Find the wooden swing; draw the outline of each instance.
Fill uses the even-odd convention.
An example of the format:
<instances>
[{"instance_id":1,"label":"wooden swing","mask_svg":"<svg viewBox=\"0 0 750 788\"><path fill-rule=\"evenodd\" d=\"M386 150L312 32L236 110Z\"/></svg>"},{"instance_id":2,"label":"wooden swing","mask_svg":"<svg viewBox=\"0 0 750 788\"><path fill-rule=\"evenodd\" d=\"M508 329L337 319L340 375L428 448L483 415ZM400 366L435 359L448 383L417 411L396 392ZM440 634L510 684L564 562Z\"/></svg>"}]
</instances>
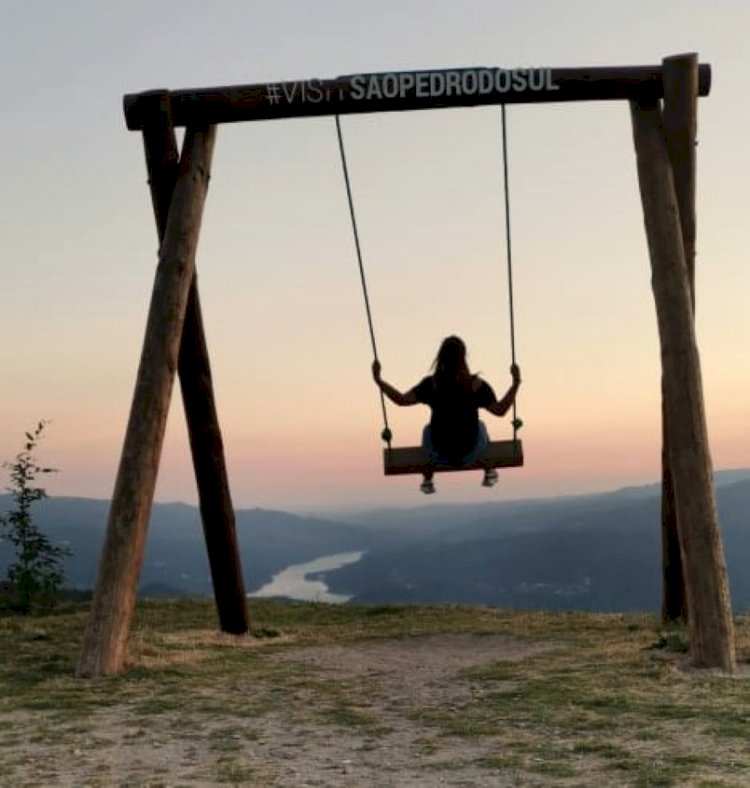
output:
<instances>
[{"instance_id":1,"label":"wooden swing","mask_svg":"<svg viewBox=\"0 0 750 788\"><path fill-rule=\"evenodd\" d=\"M434 472L453 471L493 468L507 468L523 466L523 449L521 440L491 441L483 457L469 464L455 465L427 465L422 447L418 446L393 448L389 446L383 450L384 472L386 476L409 474L420 474L429 468Z\"/></svg>"},{"instance_id":2,"label":"wooden swing","mask_svg":"<svg viewBox=\"0 0 750 788\"><path fill-rule=\"evenodd\" d=\"M448 464L433 464L427 459L421 446L391 447L392 433L389 427L384 393L380 390L380 398L384 426L381 436L387 445L383 452L384 475L388 476L412 474L421 474L428 470L433 472L462 471L478 469L522 467L524 463L523 446L516 434L522 425L521 419L517 417L515 401L513 405L513 436L511 440L491 441L483 455L478 459L467 464L452 465ZM374 359L378 361L378 356L368 292L350 183L348 169L339 116L335 118L343 172L347 195L364 300ZM508 172L507 139L505 105L501 106L502 116L502 145L508 287L509 299L510 335L512 363L516 364L513 298L513 289Z\"/></svg>"}]
</instances>

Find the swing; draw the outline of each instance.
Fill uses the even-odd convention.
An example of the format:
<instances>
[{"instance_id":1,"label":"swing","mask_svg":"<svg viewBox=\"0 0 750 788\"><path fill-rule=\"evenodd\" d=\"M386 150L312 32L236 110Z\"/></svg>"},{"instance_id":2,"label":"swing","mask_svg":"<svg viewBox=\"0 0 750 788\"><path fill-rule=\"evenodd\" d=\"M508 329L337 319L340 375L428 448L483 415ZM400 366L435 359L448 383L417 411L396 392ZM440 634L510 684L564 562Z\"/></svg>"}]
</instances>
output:
<instances>
[{"instance_id":1,"label":"swing","mask_svg":"<svg viewBox=\"0 0 750 788\"><path fill-rule=\"evenodd\" d=\"M490 442L484 455L479 459L469 464L453 465L439 464L435 465L429 464L425 459L424 452L421 446L392 448L390 446L384 450L384 472L386 476L409 474L420 474L428 469L434 472L471 470L476 469L519 467L523 465L523 455L522 444L520 440L514 439L505 441L494 441Z\"/></svg>"},{"instance_id":2,"label":"swing","mask_svg":"<svg viewBox=\"0 0 750 788\"><path fill-rule=\"evenodd\" d=\"M524 463L522 442L518 439L517 434L523 423L517 416L515 401L513 405L513 436L511 440L491 441L482 457L468 464L453 465L443 464L433 464L428 461L421 446L391 447L392 434L388 422L384 393L381 389L380 396L384 426L381 435L386 444L383 454L385 476L412 474L421 474L427 471L438 472L480 469L521 467ZM378 360L377 348L351 189L340 119L336 114L335 119L343 172L348 201L366 313L374 359ZM512 364L516 363L510 218L507 144L505 105L501 105L502 116L502 143L507 267L509 302L511 356Z\"/></svg>"}]
</instances>

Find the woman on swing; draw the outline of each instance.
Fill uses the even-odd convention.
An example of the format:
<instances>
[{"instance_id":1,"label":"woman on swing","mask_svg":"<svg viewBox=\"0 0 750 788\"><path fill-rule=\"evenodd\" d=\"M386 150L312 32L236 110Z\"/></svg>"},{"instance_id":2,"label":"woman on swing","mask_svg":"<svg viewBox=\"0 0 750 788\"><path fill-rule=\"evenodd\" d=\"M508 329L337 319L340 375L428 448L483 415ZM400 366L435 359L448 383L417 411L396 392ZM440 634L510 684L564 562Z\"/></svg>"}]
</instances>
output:
<instances>
[{"instance_id":1,"label":"woman on swing","mask_svg":"<svg viewBox=\"0 0 750 788\"><path fill-rule=\"evenodd\" d=\"M511 365L512 385L499 401L491 386L480 377L471 373L468 367L464 342L458 336L450 336L443 340L433 365L433 373L404 394L382 379L380 363L376 360L372 366L373 379L383 393L396 405L407 406L422 403L431 407L431 420L424 428L422 443L425 458L431 466L447 465L467 466L481 459L489 444L487 429L478 416L478 408L484 408L497 417L504 416L514 403L521 382L519 366ZM433 468L427 467L420 489L425 494L434 493ZM499 480L495 468L487 467L484 472L483 486L491 487Z\"/></svg>"}]
</instances>

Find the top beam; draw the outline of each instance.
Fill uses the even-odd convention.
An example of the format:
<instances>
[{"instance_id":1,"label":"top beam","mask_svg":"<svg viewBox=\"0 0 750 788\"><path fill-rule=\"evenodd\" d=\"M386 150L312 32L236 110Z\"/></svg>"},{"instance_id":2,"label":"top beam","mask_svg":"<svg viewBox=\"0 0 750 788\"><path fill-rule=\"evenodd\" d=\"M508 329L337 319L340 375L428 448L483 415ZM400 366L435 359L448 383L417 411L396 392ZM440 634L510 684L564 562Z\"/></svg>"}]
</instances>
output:
<instances>
[{"instance_id":1,"label":"top beam","mask_svg":"<svg viewBox=\"0 0 750 788\"><path fill-rule=\"evenodd\" d=\"M232 122L326 115L427 109L509 103L534 103L625 99L630 100L661 99L664 94L661 65L653 66L560 68L541 67L504 69L495 67L357 74L326 80L317 79L159 92L169 94L174 126L203 126ZM148 123L145 97L154 91L124 96L124 109L128 130L140 130ZM699 67L699 95L708 96L711 80L710 65L702 63Z\"/></svg>"}]
</instances>

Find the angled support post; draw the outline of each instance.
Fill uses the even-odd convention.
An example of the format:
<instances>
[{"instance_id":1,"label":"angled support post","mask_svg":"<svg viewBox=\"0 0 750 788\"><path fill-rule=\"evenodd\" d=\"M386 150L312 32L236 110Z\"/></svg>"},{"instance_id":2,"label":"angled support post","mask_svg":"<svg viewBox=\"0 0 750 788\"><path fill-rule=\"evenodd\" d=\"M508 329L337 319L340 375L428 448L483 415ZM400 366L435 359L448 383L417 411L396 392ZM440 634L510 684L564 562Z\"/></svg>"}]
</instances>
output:
<instances>
[{"instance_id":1,"label":"angled support post","mask_svg":"<svg viewBox=\"0 0 750 788\"><path fill-rule=\"evenodd\" d=\"M696 667L717 667L731 674L736 668L735 642L726 567L715 501L712 466L709 450L699 354L696 341L691 293L673 174L665 137L661 111L657 99L630 102L639 183L652 272L652 286L656 308L661 355L663 389L668 433L669 459L673 480L691 638L690 643L691 660Z\"/></svg>"},{"instance_id":2,"label":"angled support post","mask_svg":"<svg viewBox=\"0 0 750 788\"><path fill-rule=\"evenodd\" d=\"M195 256L209 178L216 127L187 130L157 268L133 399L109 513L106 533L92 603L77 668L79 678L115 673L124 667L128 632L135 601L172 390L177 367L186 308L195 270Z\"/></svg>"},{"instance_id":3,"label":"angled support post","mask_svg":"<svg viewBox=\"0 0 750 788\"><path fill-rule=\"evenodd\" d=\"M663 110L664 132L674 179L693 314L695 313L696 161L697 113L699 88L699 67L697 53L667 57L663 61ZM663 568L662 619L666 622L687 621L687 606L671 465L669 457L669 435L665 392L662 390L662 562Z\"/></svg>"},{"instance_id":4,"label":"angled support post","mask_svg":"<svg viewBox=\"0 0 750 788\"><path fill-rule=\"evenodd\" d=\"M236 535L235 516L230 491L222 437L217 412L208 351L203 324L196 273L189 292L180 348L178 371L199 498L199 502L217 610L221 630L231 634L245 634L250 628L243 577ZM155 91L149 95L143 130L143 139L148 176L159 241L163 239L178 170L178 149L171 117L170 99L166 91Z\"/></svg>"}]
</instances>

